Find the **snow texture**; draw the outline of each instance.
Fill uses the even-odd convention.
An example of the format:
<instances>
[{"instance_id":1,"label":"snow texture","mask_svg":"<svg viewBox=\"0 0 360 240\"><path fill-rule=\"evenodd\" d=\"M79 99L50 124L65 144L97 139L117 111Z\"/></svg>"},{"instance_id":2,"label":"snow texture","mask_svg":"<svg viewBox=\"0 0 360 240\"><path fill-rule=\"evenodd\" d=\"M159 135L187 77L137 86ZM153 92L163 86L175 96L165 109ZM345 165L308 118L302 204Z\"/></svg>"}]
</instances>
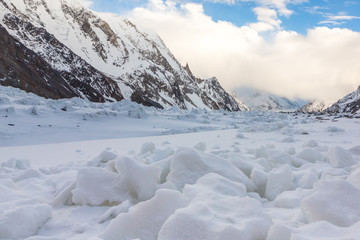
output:
<instances>
[{"instance_id":1,"label":"snow texture","mask_svg":"<svg viewBox=\"0 0 360 240\"><path fill-rule=\"evenodd\" d=\"M177 108L162 110L144 107L129 101L114 103L92 103L78 98L63 100L49 100L8 87L0 87L0 135L0 239L52 240L57 239L143 239L178 240L188 239L303 240L339 240L358 239L360 223L360 172L358 138L359 134L358 119L329 117L329 121L319 120L314 116L261 112L232 112L201 110L181 110ZM134 109L140 109L147 114L145 118L134 118L127 113ZM329 127L344 130L340 131L328 131ZM64 105L70 111L63 111Z\"/></svg>"}]
</instances>

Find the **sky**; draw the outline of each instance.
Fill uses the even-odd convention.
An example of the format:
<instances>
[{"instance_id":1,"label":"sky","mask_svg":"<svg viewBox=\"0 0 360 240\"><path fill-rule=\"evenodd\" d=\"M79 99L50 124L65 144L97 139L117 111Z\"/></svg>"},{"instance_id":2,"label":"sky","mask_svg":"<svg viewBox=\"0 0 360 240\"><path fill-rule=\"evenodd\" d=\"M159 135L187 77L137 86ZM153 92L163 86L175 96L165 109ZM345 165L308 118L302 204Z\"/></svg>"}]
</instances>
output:
<instances>
[{"instance_id":1,"label":"sky","mask_svg":"<svg viewBox=\"0 0 360 240\"><path fill-rule=\"evenodd\" d=\"M164 41L176 58L184 65L188 62L195 75L204 78L216 76L220 82L228 91L243 86L249 86L291 98L316 99L337 99L354 90L360 85L360 1L320 0L131 0L82 0L88 2L90 8L96 11L116 13L129 18L137 24L149 29L153 29Z\"/></svg>"}]
</instances>

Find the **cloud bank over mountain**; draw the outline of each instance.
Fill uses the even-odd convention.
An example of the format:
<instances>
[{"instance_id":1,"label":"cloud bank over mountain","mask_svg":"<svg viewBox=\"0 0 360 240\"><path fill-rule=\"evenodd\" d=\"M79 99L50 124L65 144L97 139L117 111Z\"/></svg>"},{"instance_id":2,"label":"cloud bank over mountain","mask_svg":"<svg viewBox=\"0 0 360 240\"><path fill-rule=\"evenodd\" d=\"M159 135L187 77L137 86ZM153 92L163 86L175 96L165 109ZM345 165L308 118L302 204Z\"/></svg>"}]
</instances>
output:
<instances>
[{"instance_id":1,"label":"cloud bank over mountain","mask_svg":"<svg viewBox=\"0 0 360 240\"><path fill-rule=\"evenodd\" d=\"M291 98L298 97L310 99L320 98L325 99L336 99L356 89L360 81L360 67L358 63L360 54L360 33L349 29L341 28L317 27L308 29L306 35L284 29L279 16L289 16L296 13L288 9L288 4L297 4L305 1L294 1L256 0L257 5L253 10L257 17L257 22L252 22L240 27L226 21L215 21L205 13L202 3L187 2L179 3L172 1L150 0L146 6L136 8L128 12L128 16L141 25L155 30L162 38L171 50L183 64L189 63L195 74L204 77L217 76L226 89L230 89L245 85L262 89ZM236 1L221 1L233 5Z\"/></svg>"}]
</instances>

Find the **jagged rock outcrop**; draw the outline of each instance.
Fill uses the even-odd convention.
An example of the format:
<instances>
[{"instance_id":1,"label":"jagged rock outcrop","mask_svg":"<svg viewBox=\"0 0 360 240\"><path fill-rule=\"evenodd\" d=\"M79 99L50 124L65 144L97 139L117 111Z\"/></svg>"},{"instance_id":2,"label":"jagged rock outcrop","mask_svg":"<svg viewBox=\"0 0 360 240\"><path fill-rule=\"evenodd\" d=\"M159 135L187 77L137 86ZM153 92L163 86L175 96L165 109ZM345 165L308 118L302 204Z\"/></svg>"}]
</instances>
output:
<instances>
[{"instance_id":1,"label":"jagged rock outcrop","mask_svg":"<svg viewBox=\"0 0 360 240\"><path fill-rule=\"evenodd\" d=\"M96 13L84 7L75 0L26 0L22 1L0 0L0 23L7 31L13 37L38 56L49 65L72 87L69 91L93 101L118 101L124 98L149 106L161 108L176 106L181 109L204 108L217 110L222 109L233 111L240 110L236 101L224 90L216 79L206 80L196 78L191 72L189 67L182 67L156 34L141 29L128 20L117 15Z\"/></svg>"}]
</instances>

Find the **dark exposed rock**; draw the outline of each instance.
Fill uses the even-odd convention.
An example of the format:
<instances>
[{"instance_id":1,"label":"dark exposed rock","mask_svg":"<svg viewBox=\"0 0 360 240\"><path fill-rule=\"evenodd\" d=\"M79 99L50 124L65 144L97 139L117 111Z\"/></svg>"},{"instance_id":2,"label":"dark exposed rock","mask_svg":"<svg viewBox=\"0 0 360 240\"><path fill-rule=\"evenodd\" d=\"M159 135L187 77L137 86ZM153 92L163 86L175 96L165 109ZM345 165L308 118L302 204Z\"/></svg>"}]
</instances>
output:
<instances>
[{"instance_id":1,"label":"dark exposed rock","mask_svg":"<svg viewBox=\"0 0 360 240\"><path fill-rule=\"evenodd\" d=\"M47 69L50 69L60 77L62 81L55 80L59 83L57 84L48 84L51 88L58 89L58 85L63 86L73 92L73 95L59 96L55 98L79 96L77 97L85 97L89 100L96 102L103 102L106 100L114 100L119 101L123 99L121 92L116 82L94 68L82 59L76 55L69 49L43 28L36 27L30 23L26 22L11 14L7 14L3 20L4 24L11 30L16 32L19 37L26 43L30 45L38 45L39 52L35 53L42 61L48 65ZM29 89L28 91L34 92L40 96L54 98L43 93ZM22 44L23 48L27 48ZM66 86L63 82L66 81Z\"/></svg>"},{"instance_id":2,"label":"dark exposed rock","mask_svg":"<svg viewBox=\"0 0 360 240\"><path fill-rule=\"evenodd\" d=\"M69 98L77 96L76 92L72 88L63 78L60 74L34 52L28 49L21 43L15 39L0 25L0 84L6 86L10 86L19 88L28 92L32 92L40 96L56 99L63 98Z\"/></svg>"}]
</instances>

